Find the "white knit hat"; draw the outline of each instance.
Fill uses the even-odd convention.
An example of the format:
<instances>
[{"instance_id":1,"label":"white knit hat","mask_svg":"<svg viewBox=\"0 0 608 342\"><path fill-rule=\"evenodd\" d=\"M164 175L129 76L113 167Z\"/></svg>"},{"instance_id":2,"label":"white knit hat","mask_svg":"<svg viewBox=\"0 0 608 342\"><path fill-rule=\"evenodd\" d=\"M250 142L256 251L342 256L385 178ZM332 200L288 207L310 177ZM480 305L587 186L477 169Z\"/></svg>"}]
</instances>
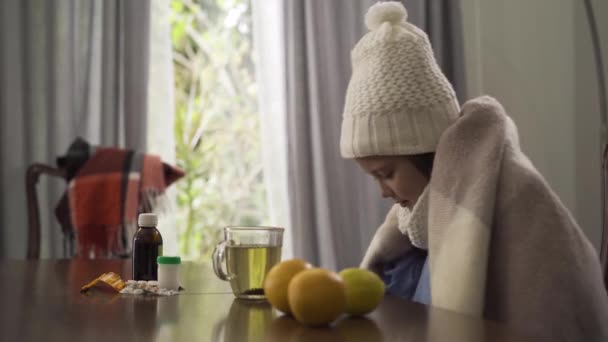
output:
<instances>
[{"instance_id":1,"label":"white knit hat","mask_svg":"<svg viewBox=\"0 0 608 342\"><path fill-rule=\"evenodd\" d=\"M342 157L353 158L378 155L409 155L433 152L443 131L456 119L460 110L454 90L436 63L427 35L417 27L407 22L407 11L400 2L380 2L370 7L365 17L366 24L370 31L358 43L351 52L352 74L347 90L343 117L340 146Z\"/></svg>"}]
</instances>

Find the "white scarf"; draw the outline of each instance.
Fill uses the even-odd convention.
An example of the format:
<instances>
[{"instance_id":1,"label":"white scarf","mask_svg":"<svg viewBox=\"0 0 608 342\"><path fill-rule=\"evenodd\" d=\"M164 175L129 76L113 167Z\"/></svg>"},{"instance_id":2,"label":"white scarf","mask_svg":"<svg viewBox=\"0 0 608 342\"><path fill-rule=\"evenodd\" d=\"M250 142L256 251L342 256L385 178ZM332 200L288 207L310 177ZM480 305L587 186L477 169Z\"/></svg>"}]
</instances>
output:
<instances>
[{"instance_id":1,"label":"white scarf","mask_svg":"<svg viewBox=\"0 0 608 342\"><path fill-rule=\"evenodd\" d=\"M398 227L402 234L407 235L414 246L421 249L428 250L428 213L429 191L428 184L419 197L411 211L407 208L399 208L398 217L399 226Z\"/></svg>"}]
</instances>

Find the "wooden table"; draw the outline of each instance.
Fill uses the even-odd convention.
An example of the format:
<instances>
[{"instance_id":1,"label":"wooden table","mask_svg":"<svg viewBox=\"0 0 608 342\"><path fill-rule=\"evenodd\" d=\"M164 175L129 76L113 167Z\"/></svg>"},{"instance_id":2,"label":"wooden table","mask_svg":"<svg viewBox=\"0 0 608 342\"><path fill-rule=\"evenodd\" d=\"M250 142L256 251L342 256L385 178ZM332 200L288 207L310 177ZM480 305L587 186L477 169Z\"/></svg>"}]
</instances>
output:
<instances>
[{"instance_id":1,"label":"wooden table","mask_svg":"<svg viewBox=\"0 0 608 342\"><path fill-rule=\"evenodd\" d=\"M182 283L186 290L183 294L170 297L148 297L116 294L96 289L81 295L79 288L104 272L113 271L128 279L131 275L130 261L107 261L62 260L58 261L0 261L0 341L191 341L443 341L537 341L511 333L503 326L496 323L479 320L387 296L378 309L367 317L342 319L333 328L315 329L303 327L292 319L281 315L265 303L249 303L234 299L228 284L217 279L208 264L183 263L182 268Z\"/></svg>"}]
</instances>

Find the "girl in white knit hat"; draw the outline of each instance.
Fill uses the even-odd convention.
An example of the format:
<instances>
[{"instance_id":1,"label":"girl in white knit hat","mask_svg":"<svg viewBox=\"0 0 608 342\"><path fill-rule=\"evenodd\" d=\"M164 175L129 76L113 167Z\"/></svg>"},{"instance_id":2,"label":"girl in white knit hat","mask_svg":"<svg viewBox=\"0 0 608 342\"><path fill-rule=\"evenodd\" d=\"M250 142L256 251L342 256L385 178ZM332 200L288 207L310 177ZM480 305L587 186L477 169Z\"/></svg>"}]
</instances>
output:
<instances>
[{"instance_id":1,"label":"girl in white knit hat","mask_svg":"<svg viewBox=\"0 0 608 342\"><path fill-rule=\"evenodd\" d=\"M608 339L608 299L597 254L569 212L521 150L515 125L495 99L486 96L471 100L460 107L452 87L437 65L426 34L407 20L407 13L401 2L384 2L371 6L365 18L369 31L352 50L352 75L346 95L340 144L342 156L356 161L362 169L377 179L383 197L393 199L395 204L373 238L361 266L375 271L386 277L386 271L417 250L428 251L426 270L430 284L430 295L424 301L434 306L505 323L512 329L533 335L546 336L555 341L602 341Z\"/></svg>"}]
</instances>

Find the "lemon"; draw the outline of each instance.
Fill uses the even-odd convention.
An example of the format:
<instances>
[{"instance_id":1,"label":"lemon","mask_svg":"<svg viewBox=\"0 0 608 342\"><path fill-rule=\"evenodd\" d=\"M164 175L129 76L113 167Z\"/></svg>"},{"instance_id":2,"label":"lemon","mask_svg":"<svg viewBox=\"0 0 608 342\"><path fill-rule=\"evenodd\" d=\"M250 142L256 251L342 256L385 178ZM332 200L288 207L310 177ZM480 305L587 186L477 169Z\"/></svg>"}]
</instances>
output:
<instances>
[{"instance_id":1,"label":"lemon","mask_svg":"<svg viewBox=\"0 0 608 342\"><path fill-rule=\"evenodd\" d=\"M304 270L312 268L310 264L303 260L299 259L294 259L290 260L284 261L272 267L266 276L263 285L265 296L272 306L285 313L291 313L288 298L288 287L289 283L295 275Z\"/></svg>"},{"instance_id":2,"label":"lemon","mask_svg":"<svg viewBox=\"0 0 608 342\"><path fill-rule=\"evenodd\" d=\"M384 283L379 276L372 272L364 269L354 268L349 268L341 271L340 275L344 281L346 286L346 293L347 305L346 312L351 315L356 316L362 316L374 310L380 303L384 295L385 289Z\"/></svg>"},{"instance_id":3,"label":"lemon","mask_svg":"<svg viewBox=\"0 0 608 342\"><path fill-rule=\"evenodd\" d=\"M309 326L322 326L330 323L343 314L346 307L346 291L344 282L339 275L333 272L323 269L315 268L317 269L310 269L299 272L290 282L288 288L288 298L290 307L294 316L299 322Z\"/></svg>"}]
</instances>

